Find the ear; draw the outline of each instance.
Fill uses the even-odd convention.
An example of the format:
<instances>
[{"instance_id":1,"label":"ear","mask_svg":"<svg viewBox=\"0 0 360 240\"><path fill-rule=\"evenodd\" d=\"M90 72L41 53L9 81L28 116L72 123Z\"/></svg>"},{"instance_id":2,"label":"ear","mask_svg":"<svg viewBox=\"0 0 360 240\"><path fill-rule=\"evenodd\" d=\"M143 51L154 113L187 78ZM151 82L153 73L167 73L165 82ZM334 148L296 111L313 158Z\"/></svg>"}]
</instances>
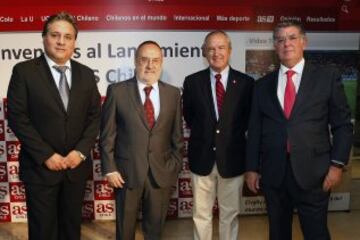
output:
<instances>
[{"instance_id":1,"label":"ear","mask_svg":"<svg viewBox=\"0 0 360 240\"><path fill-rule=\"evenodd\" d=\"M303 44L304 48L303 46L304 49L307 48L308 44L308 39L305 35L303 38Z\"/></svg>"}]
</instances>

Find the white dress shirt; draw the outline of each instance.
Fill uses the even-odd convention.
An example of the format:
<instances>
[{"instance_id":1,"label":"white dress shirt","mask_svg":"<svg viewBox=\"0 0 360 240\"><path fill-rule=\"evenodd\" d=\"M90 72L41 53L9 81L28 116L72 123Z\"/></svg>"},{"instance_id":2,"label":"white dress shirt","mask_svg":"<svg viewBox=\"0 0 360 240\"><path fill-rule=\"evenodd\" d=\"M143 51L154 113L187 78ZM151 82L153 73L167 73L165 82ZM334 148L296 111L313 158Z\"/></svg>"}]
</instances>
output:
<instances>
[{"instance_id":1,"label":"white dress shirt","mask_svg":"<svg viewBox=\"0 0 360 240\"><path fill-rule=\"evenodd\" d=\"M280 65L279 73L278 78L277 95L281 106L284 110L284 98L286 85L287 81L287 77L286 72L289 70L291 70L283 65ZM291 68L295 73L292 78L293 81L295 86L296 93L298 93L299 88L303 71L305 62L304 57L303 59L292 68Z\"/></svg>"}]
</instances>

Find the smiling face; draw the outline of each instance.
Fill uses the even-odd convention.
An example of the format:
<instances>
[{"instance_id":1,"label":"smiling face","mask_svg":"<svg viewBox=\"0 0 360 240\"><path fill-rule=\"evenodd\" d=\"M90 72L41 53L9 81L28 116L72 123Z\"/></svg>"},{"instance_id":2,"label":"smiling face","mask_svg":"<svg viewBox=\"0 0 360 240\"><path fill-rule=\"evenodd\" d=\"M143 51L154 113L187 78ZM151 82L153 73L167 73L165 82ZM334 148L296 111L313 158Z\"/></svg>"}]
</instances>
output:
<instances>
[{"instance_id":1,"label":"smiling face","mask_svg":"<svg viewBox=\"0 0 360 240\"><path fill-rule=\"evenodd\" d=\"M231 52L230 40L223 34L219 32L209 36L205 43L204 48L204 53L207 60L211 68L215 71L219 73L225 69L228 66L230 58Z\"/></svg>"},{"instance_id":2,"label":"smiling face","mask_svg":"<svg viewBox=\"0 0 360 240\"><path fill-rule=\"evenodd\" d=\"M55 21L49 24L47 33L43 37L44 50L51 60L52 59L56 64L62 65L66 63L71 57L73 53L75 48L76 38L75 30L73 26L68 22L63 20L58 20L60 21Z\"/></svg>"},{"instance_id":3,"label":"smiling face","mask_svg":"<svg viewBox=\"0 0 360 240\"><path fill-rule=\"evenodd\" d=\"M137 55L135 59L136 74L136 78L146 84L150 85L158 81L159 81L162 69L163 58L161 50L157 45L149 43L141 46L137 51Z\"/></svg>"},{"instance_id":4,"label":"smiling face","mask_svg":"<svg viewBox=\"0 0 360 240\"><path fill-rule=\"evenodd\" d=\"M301 33L299 28L295 26L291 26L287 27L281 28L275 33L274 46L277 54L282 64L287 67L290 68L294 67L303 58L303 54L305 49L307 45L307 41L306 37Z\"/></svg>"}]
</instances>

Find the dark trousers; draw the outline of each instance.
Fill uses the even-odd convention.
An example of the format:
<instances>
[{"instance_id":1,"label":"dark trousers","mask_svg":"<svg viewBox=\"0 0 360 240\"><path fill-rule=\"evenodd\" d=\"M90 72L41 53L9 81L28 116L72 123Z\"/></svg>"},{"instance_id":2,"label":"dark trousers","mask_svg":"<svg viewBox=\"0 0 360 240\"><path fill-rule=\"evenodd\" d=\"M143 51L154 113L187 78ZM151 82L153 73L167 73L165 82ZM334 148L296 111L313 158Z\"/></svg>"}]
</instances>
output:
<instances>
[{"instance_id":1,"label":"dark trousers","mask_svg":"<svg viewBox=\"0 0 360 240\"><path fill-rule=\"evenodd\" d=\"M316 188L309 190L305 190L301 189L295 180L289 159L288 158L286 173L282 185L278 188L269 186L264 182L262 185L262 189L264 193L267 206L269 225L269 232L270 240L292 240L292 226L293 212L294 208L297 208L299 218L302 232L305 240L329 240L330 237L327 225L327 215L329 198L330 192L324 192L321 185Z\"/></svg>"},{"instance_id":2,"label":"dark trousers","mask_svg":"<svg viewBox=\"0 0 360 240\"><path fill-rule=\"evenodd\" d=\"M29 240L80 240L81 212L85 189L85 181L77 182L71 182L65 177L63 181L54 185L46 185L29 183L25 183L28 224L28 234Z\"/></svg>"},{"instance_id":3,"label":"dark trousers","mask_svg":"<svg viewBox=\"0 0 360 240\"><path fill-rule=\"evenodd\" d=\"M150 173L147 177L143 187L132 189L126 187L116 190L116 240L135 240L136 222L140 206L142 211L142 228L145 240L160 240L166 217L170 198L171 188L160 188L155 182Z\"/></svg>"}]
</instances>

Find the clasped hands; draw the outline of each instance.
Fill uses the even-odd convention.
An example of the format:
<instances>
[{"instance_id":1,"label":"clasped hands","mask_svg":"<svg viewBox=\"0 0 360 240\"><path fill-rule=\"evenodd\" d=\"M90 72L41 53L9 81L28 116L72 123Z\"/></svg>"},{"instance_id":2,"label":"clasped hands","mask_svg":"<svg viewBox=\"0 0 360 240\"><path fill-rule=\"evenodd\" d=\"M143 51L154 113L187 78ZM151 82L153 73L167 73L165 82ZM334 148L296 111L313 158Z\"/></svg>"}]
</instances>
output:
<instances>
[{"instance_id":1,"label":"clasped hands","mask_svg":"<svg viewBox=\"0 0 360 240\"><path fill-rule=\"evenodd\" d=\"M53 171L57 171L76 168L82 161L82 160L79 154L74 150L72 150L65 157L57 153L55 153L48 159L44 162L47 168Z\"/></svg>"}]
</instances>

